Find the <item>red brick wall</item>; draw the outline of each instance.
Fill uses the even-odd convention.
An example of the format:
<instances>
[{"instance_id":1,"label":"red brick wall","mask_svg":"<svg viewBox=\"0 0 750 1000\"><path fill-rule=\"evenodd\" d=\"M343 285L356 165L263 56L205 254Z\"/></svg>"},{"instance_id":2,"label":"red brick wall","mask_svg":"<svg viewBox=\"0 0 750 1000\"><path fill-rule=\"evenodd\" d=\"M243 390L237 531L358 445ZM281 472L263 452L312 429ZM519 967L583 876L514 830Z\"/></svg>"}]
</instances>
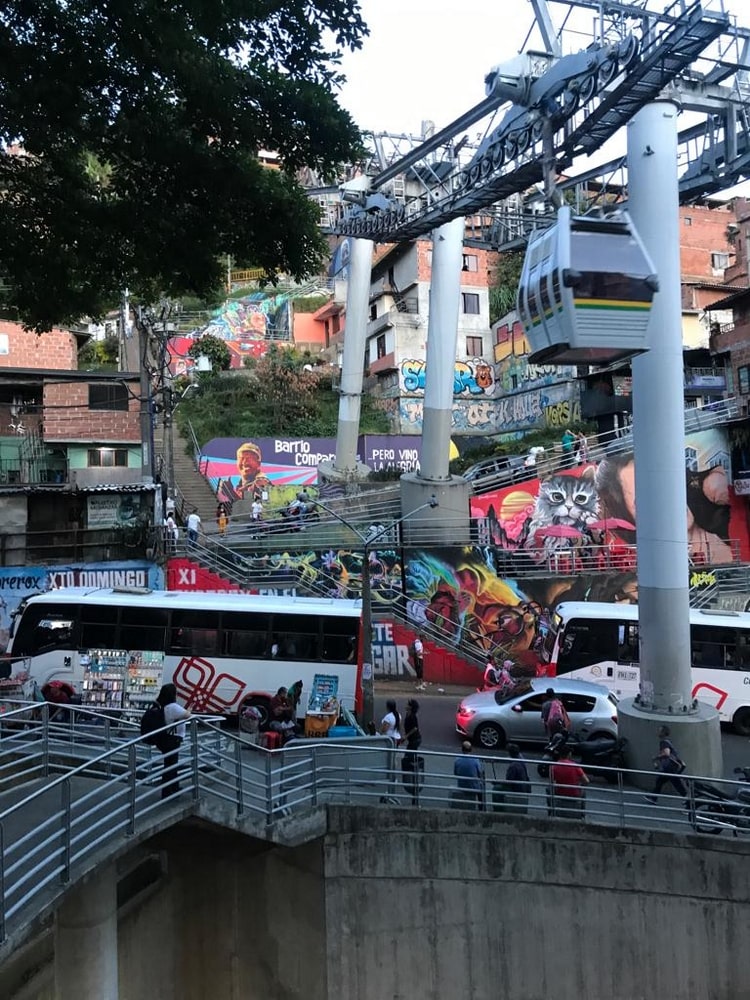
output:
<instances>
[{"instance_id":1,"label":"red brick wall","mask_svg":"<svg viewBox=\"0 0 750 1000\"><path fill-rule=\"evenodd\" d=\"M0 320L0 334L7 335L9 354L0 354L0 367L9 368L40 369L44 368L74 370L78 370L77 346L75 337L69 332L59 329L54 329L48 333L38 334L23 329L20 324Z\"/></svg>"},{"instance_id":2,"label":"red brick wall","mask_svg":"<svg viewBox=\"0 0 750 1000\"><path fill-rule=\"evenodd\" d=\"M134 383L130 385L129 411L89 410L89 388L86 382L45 383L43 403L44 437L46 441L120 443L140 443L138 386Z\"/></svg>"},{"instance_id":3,"label":"red brick wall","mask_svg":"<svg viewBox=\"0 0 750 1000\"><path fill-rule=\"evenodd\" d=\"M469 247L464 247L464 254L477 257L477 271L461 271L461 286L487 287L492 284L494 270L497 266L499 254L495 252ZM418 258L418 281L431 281L431 256L432 244L431 240L417 240Z\"/></svg>"},{"instance_id":4,"label":"red brick wall","mask_svg":"<svg viewBox=\"0 0 750 1000\"><path fill-rule=\"evenodd\" d=\"M736 220L734 212L730 207L722 206L712 207L691 205L680 207L680 259L682 280L699 279L720 283L725 279L723 273L715 274L712 268L711 253L716 252L729 253L730 263L734 261L734 250L727 240L727 226ZM689 218L690 224L685 223Z\"/></svg>"}]
</instances>

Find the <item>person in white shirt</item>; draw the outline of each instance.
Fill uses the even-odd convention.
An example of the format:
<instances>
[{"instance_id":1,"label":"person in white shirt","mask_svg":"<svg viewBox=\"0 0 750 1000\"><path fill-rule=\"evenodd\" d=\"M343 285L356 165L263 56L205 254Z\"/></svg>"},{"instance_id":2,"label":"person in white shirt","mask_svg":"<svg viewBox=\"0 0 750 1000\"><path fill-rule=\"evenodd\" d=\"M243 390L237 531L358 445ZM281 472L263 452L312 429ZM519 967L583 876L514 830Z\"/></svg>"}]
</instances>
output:
<instances>
[{"instance_id":1,"label":"person in white shirt","mask_svg":"<svg viewBox=\"0 0 750 1000\"><path fill-rule=\"evenodd\" d=\"M171 513L166 517L165 524L165 545L168 552L172 553L175 551L177 542L179 537L179 530L173 514Z\"/></svg>"},{"instance_id":2,"label":"person in white shirt","mask_svg":"<svg viewBox=\"0 0 750 1000\"><path fill-rule=\"evenodd\" d=\"M196 508L195 507L189 516L188 516L186 524L188 541L190 544L195 543L198 539L199 532L201 528L201 519Z\"/></svg>"},{"instance_id":3,"label":"person in white shirt","mask_svg":"<svg viewBox=\"0 0 750 1000\"><path fill-rule=\"evenodd\" d=\"M263 506L260 500L257 499L252 502L251 508L251 516L254 521L257 521L261 519L263 511Z\"/></svg>"},{"instance_id":4,"label":"person in white shirt","mask_svg":"<svg viewBox=\"0 0 750 1000\"><path fill-rule=\"evenodd\" d=\"M401 724L401 720L395 700L388 700L386 703L387 712L381 722L380 729L380 733L394 739L397 743L401 742L402 737L400 732Z\"/></svg>"},{"instance_id":5,"label":"person in white shirt","mask_svg":"<svg viewBox=\"0 0 750 1000\"><path fill-rule=\"evenodd\" d=\"M163 708L165 725L176 723L174 729L160 736L158 746L163 755L162 787L161 794L162 799L167 798L179 792L178 767L179 750L186 733L186 720L190 717L191 713L177 703L176 686L170 683L162 686L156 700Z\"/></svg>"}]
</instances>

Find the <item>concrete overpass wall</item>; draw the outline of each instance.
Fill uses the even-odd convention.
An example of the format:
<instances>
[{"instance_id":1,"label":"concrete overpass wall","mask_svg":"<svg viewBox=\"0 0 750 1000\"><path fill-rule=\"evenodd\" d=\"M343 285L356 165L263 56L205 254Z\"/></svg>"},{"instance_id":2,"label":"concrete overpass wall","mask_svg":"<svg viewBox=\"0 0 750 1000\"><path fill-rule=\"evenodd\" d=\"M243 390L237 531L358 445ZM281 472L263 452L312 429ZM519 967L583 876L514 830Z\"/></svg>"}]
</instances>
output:
<instances>
[{"instance_id":1,"label":"concrete overpass wall","mask_svg":"<svg viewBox=\"0 0 750 1000\"><path fill-rule=\"evenodd\" d=\"M119 924L120 1000L204 1000L208 997L255 1000L437 1000L457 996L481 1000L505 996L518 1000L603 996L611 1000L747 1000L746 946L750 925L750 882L746 875L750 845L741 842L631 831L623 833L559 822L511 820L492 815L401 810L331 808L326 834L299 846L270 845L205 823L188 823L164 833L147 846L163 856L162 880L121 908ZM34 946L19 954L13 977L10 961L0 971L2 996L26 1000L50 997L51 935L42 932ZM284 833L292 845L302 832L291 820ZM35 973L29 977L18 963L33 954Z\"/></svg>"}]
</instances>

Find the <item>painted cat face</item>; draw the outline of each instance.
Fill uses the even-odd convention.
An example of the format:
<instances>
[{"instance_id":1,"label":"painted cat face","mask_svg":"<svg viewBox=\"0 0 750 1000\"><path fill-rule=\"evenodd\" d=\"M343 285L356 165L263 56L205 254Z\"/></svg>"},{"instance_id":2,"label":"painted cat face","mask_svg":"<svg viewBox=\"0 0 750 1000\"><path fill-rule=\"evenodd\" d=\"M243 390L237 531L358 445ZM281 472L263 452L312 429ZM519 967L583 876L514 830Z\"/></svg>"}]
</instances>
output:
<instances>
[{"instance_id":1,"label":"painted cat face","mask_svg":"<svg viewBox=\"0 0 750 1000\"><path fill-rule=\"evenodd\" d=\"M590 469L580 476L574 476L562 474L552 476L540 483L538 495L535 506L534 519L550 524L577 526L596 518L598 510L598 496L593 480L593 476L587 475Z\"/></svg>"}]
</instances>

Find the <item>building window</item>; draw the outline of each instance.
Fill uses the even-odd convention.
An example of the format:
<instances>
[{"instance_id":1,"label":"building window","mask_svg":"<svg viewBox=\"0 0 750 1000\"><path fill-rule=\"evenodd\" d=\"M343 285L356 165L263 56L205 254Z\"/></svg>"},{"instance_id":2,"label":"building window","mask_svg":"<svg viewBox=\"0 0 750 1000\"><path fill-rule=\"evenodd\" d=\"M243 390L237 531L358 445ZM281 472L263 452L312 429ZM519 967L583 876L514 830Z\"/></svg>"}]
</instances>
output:
<instances>
[{"instance_id":1,"label":"building window","mask_svg":"<svg viewBox=\"0 0 750 1000\"><path fill-rule=\"evenodd\" d=\"M745 395L750 395L750 366L746 365L737 368L738 385L740 394Z\"/></svg>"},{"instance_id":2,"label":"building window","mask_svg":"<svg viewBox=\"0 0 750 1000\"><path fill-rule=\"evenodd\" d=\"M369 317L371 322L377 319L377 305L373 303L370 307Z\"/></svg>"},{"instance_id":3,"label":"building window","mask_svg":"<svg viewBox=\"0 0 750 1000\"><path fill-rule=\"evenodd\" d=\"M474 254L463 254L462 270L466 272L471 272L475 273L478 272L478 256Z\"/></svg>"},{"instance_id":4,"label":"building window","mask_svg":"<svg viewBox=\"0 0 750 1000\"><path fill-rule=\"evenodd\" d=\"M99 448L88 449L88 467L102 467L106 468L115 467L127 467L128 463L128 453L127 449Z\"/></svg>"},{"instance_id":5,"label":"building window","mask_svg":"<svg viewBox=\"0 0 750 1000\"><path fill-rule=\"evenodd\" d=\"M711 252L711 265L713 270L725 270L729 265L729 254L725 252Z\"/></svg>"},{"instance_id":6,"label":"building window","mask_svg":"<svg viewBox=\"0 0 750 1000\"><path fill-rule=\"evenodd\" d=\"M482 357L483 353L483 338L480 336L467 336L466 341L466 350L467 356L474 357Z\"/></svg>"},{"instance_id":7,"label":"building window","mask_svg":"<svg viewBox=\"0 0 750 1000\"><path fill-rule=\"evenodd\" d=\"M692 226L692 217L688 216L685 216L683 220L683 224L686 226Z\"/></svg>"},{"instance_id":8,"label":"building window","mask_svg":"<svg viewBox=\"0 0 750 1000\"><path fill-rule=\"evenodd\" d=\"M376 355L378 360L386 356L386 338L385 334L377 336L376 343Z\"/></svg>"},{"instance_id":9,"label":"building window","mask_svg":"<svg viewBox=\"0 0 750 1000\"><path fill-rule=\"evenodd\" d=\"M518 376L514 374L512 375L511 376L511 388L513 389L517 389L518 387Z\"/></svg>"},{"instance_id":10,"label":"building window","mask_svg":"<svg viewBox=\"0 0 750 1000\"><path fill-rule=\"evenodd\" d=\"M479 295L476 293L461 293L462 303L462 312L465 314L471 314L476 315L480 314Z\"/></svg>"},{"instance_id":11,"label":"building window","mask_svg":"<svg viewBox=\"0 0 750 1000\"><path fill-rule=\"evenodd\" d=\"M89 384L89 410L103 410L128 411L128 394L127 387L121 383L111 384Z\"/></svg>"}]
</instances>

